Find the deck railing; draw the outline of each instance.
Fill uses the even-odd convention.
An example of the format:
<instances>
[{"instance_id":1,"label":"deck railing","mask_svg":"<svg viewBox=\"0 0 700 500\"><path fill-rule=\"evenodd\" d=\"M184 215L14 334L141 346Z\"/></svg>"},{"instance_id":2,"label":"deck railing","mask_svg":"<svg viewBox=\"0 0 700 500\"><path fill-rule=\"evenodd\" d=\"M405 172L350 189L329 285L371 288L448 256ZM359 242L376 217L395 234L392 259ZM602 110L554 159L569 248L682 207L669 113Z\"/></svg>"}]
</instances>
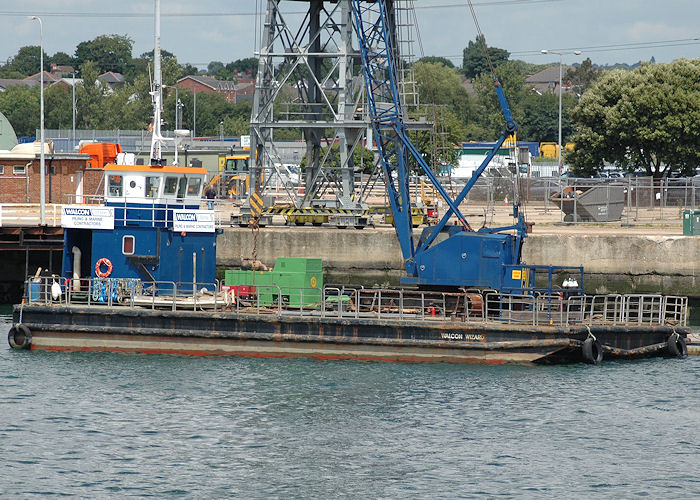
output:
<instances>
[{"instance_id":1,"label":"deck railing","mask_svg":"<svg viewBox=\"0 0 700 500\"><path fill-rule=\"evenodd\" d=\"M25 285L24 304L77 305L199 311L229 311L241 314L302 316L434 322L495 322L526 325L688 325L688 297L651 294L549 295L509 294L468 290L452 293L418 291L398 289L369 289L362 287L328 286L323 289L286 287L273 284L246 291L246 296L237 287L225 287L218 281L211 283L174 282L168 281L150 282L134 279L90 278L75 281L55 276L28 279Z\"/></svg>"}]
</instances>

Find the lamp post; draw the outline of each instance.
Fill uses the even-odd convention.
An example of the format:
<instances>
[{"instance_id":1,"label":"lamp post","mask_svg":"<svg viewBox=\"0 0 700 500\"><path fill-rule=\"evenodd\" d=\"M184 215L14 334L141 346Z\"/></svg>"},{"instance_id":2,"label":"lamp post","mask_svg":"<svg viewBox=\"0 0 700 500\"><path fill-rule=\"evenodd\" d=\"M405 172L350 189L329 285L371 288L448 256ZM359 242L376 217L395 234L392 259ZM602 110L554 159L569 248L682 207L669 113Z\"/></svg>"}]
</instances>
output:
<instances>
[{"instance_id":1,"label":"lamp post","mask_svg":"<svg viewBox=\"0 0 700 500\"><path fill-rule=\"evenodd\" d=\"M75 140L76 128L76 98L75 89L76 85L75 72L73 72L72 91L72 149L75 150L76 148Z\"/></svg>"},{"instance_id":2,"label":"lamp post","mask_svg":"<svg viewBox=\"0 0 700 500\"><path fill-rule=\"evenodd\" d=\"M40 218L42 227L46 225L45 214L45 164L44 141L44 91L43 46L43 23L41 18L37 16L30 16L29 19L39 21L40 27L40 179Z\"/></svg>"},{"instance_id":3,"label":"lamp post","mask_svg":"<svg viewBox=\"0 0 700 500\"><path fill-rule=\"evenodd\" d=\"M562 63L563 55L571 54L580 55L582 52L578 50L571 52L556 51L545 49L541 50L541 54L554 54L559 55L559 93L558 116L558 142L557 163L559 176L562 174L562 156L561 152L562 144Z\"/></svg>"}]
</instances>

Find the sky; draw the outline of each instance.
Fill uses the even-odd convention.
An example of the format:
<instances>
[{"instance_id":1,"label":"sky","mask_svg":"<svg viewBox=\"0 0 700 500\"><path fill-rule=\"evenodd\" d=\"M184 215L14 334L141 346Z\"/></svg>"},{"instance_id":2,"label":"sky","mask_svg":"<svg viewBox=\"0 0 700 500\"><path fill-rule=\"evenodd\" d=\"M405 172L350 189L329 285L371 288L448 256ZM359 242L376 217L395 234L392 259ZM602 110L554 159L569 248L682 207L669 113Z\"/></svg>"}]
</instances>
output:
<instances>
[{"instance_id":1,"label":"sky","mask_svg":"<svg viewBox=\"0 0 700 500\"><path fill-rule=\"evenodd\" d=\"M562 56L564 64L573 64L589 56L594 64L634 63L654 57L657 62L669 62L677 58L700 58L700 0L471 0L488 45L509 50L512 58L540 64L559 62L556 54L541 55L540 50L568 52ZM73 55L77 44L104 34L126 35L134 41L134 57L153 49L153 0L25 0L21 2L2 0L0 4L0 64L15 56L20 47L39 44L39 22L28 20L29 15L41 16L44 28L44 49L49 56L59 51ZM189 63L204 69L209 61L229 62L254 55L260 18L254 13L266 7L266 0L197 0L161 0L162 48L175 54L181 64ZM422 50L415 48L418 55L448 57L459 67L463 49L477 32L465 0L414 0ZM288 24L298 27L300 16L292 13L306 9L305 2L282 1L282 12L288 12ZM571 53L580 49L580 57Z\"/></svg>"}]
</instances>

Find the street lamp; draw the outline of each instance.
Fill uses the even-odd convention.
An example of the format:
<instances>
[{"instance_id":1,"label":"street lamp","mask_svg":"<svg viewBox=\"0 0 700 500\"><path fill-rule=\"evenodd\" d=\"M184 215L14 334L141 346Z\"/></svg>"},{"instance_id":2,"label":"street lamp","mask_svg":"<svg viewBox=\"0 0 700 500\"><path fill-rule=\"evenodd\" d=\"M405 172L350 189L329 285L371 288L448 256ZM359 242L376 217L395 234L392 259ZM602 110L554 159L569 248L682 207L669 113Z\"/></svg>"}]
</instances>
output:
<instances>
[{"instance_id":1,"label":"street lamp","mask_svg":"<svg viewBox=\"0 0 700 500\"><path fill-rule=\"evenodd\" d=\"M42 227L46 225L45 214L45 164L44 141L44 90L43 57L43 23L41 18L37 16L30 16L29 19L39 21L40 27L40 179L40 218Z\"/></svg>"},{"instance_id":2,"label":"street lamp","mask_svg":"<svg viewBox=\"0 0 700 500\"><path fill-rule=\"evenodd\" d=\"M580 55L582 52L578 50L571 52L556 51L545 49L541 50L541 54L554 54L559 55L560 60L559 63L559 93L558 116L558 144L557 163L559 176L562 174L562 157L561 153L562 145L562 61L563 55L571 54Z\"/></svg>"}]
</instances>

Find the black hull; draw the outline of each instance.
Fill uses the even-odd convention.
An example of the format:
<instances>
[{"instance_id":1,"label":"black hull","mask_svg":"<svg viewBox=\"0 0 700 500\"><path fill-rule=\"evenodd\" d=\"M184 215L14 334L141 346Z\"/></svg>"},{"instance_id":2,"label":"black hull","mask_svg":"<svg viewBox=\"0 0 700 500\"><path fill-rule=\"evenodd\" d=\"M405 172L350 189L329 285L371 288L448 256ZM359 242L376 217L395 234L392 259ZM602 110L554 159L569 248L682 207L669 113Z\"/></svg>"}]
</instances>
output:
<instances>
[{"instance_id":1,"label":"black hull","mask_svg":"<svg viewBox=\"0 0 700 500\"><path fill-rule=\"evenodd\" d=\"M115 310L105 306L60 306L27 305L14 307L14 321L30 329L30 349L136 352L151 353L180 353L196 355L235 355L261 357L310 357L326 359L353 359L374 360L483 363L550 363L593 362L583 349L586 339L597 340L604 360L677 355L669 346L669 338L676 333L682 340L691 331L687 328L656 325L610 326L541 326L502 324L497 322L468 323L451 321L420 322L388 319L319 317L291 315L266 315L226 312L163 311L136 308Z\"/></svg>"}]
</instances>

